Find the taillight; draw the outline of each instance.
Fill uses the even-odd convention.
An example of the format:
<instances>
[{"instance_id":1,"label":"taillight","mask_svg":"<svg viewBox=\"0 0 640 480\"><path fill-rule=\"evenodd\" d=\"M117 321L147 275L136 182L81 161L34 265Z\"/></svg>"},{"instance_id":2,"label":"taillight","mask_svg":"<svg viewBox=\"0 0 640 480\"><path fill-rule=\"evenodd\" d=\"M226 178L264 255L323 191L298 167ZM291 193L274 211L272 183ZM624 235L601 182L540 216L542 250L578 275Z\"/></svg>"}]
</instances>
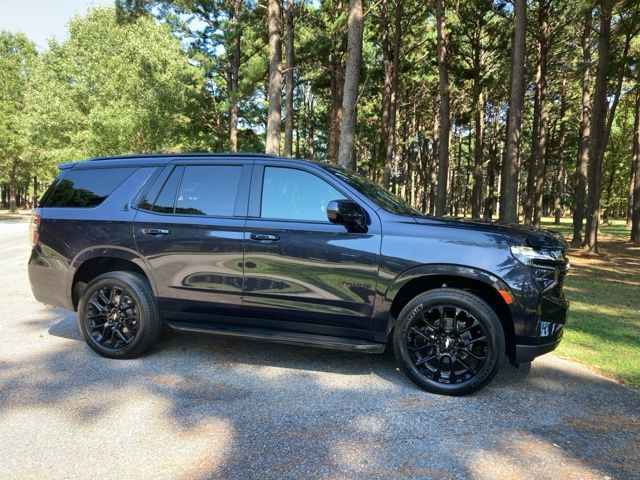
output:
<instances>
[{"instance_id":1,"label":"taillight","mask_svg":"<svg viewBox=\"0 0 640 480\"><path fill-rule=\"evenodd\" d=\"M30 225L29 230L29 236L32 246L35 246L37 244L39 237L39 230L41 221L41 217L39 211L35 210L32 213Z\"/></svg>"}]
</instances>

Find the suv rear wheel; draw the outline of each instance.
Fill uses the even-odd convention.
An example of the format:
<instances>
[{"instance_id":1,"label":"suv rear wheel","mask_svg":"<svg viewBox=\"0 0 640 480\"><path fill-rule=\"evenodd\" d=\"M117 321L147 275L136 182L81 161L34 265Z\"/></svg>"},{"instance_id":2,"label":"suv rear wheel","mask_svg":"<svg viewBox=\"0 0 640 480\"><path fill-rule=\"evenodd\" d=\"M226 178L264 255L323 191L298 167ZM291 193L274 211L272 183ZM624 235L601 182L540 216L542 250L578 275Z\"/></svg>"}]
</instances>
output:
<instances>
[{"instance_id":1,"label":"suv rear wheel","mask_svg":"<svg viewBox=\"0 0 640 480\"><path fill-rule=\"evenodd\" d=\"M157 341L162 329L162 323L151 288L146 279L140 275L132 272L117 271L102 274L91 281L81 296L78 307L78 324L80 332L89 346L102 356L119 359L132 358L148 350Z\"/></svg>"},{"instance_id":2,"label":"suv rear wheel","mask_svg":"<svg viewBox=\"0 0 640 480\"><path fill-rule=\"evenodd\" d=\"M484 300L466 291L448 288L441 288L420 294L408 303L400 314L394 332L394 352L400 366L413 382L423 389L434 393L450 395L464 395L478 390L488 383L496 374L505 350L505 339L501 324L495 312Z\"/></svg>"}]
</instances>

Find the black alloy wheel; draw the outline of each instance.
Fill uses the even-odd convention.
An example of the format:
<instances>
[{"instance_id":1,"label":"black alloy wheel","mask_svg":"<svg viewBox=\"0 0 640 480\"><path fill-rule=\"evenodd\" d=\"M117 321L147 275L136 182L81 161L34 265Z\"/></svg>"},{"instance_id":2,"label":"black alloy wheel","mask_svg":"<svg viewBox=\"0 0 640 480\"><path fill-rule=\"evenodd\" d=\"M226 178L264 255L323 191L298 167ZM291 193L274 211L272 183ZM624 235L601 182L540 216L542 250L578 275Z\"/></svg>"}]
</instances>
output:
<instances>
[{"instance_id":1,"label":"black alloy wheel","mask_svg":"<svg viewBox=\"0 0 640 480\"><path fill-rule=\"evenodd\" d=\"M472 293L450 288L443 288L424 293L412 300L401 312L394 332L394 348L397 359L405 372L417 385L431 392L450 395L462 395L478 390L491 380L497 371L504 351L504 335L499 319L488 304Z\"/></svg>"},{"instance_id":2,"label":"black alloy wheel","mask_svg":"<svg viewBox=\"0 0 640 480\"><path fill-rule=\"evenodd\" d=\"M490 348L487 336L481 324L467 310L451 305L442 305L433 307L414 317L408 335L409 350L414 363L424 375L431 379L444 383L460 383L468 380L476 375L488 358Z\"/></svg>"},{"instance_id":3,"label":"black alloy wheel","mask_svg":"<svg viewBox=\"0 0 640 480\"><path fill-rule=\"evenodd\" d=\"M131 294L127 290L116 285L105 285L95 291L89 300L85 320L87 330L95 342L106 348L117 350L125 347L133 341L139 332L139 315L137 305Z\"/></svg>"},{"instance_id":4,"label":"black alloy wheel","mask_svg":"<svg viewBox=\"0 0 640 480\"><path fill-rule=\"evenodd\" d=\"M116 271L102 274L91 281L81 296L78 307L78 323L79 329L88 345L100 355L110 358L132 358L150 349L159 337L162 330L162 323L152 290L147 280L142 275L132 272Z\"/></svg>"}]
</instances>

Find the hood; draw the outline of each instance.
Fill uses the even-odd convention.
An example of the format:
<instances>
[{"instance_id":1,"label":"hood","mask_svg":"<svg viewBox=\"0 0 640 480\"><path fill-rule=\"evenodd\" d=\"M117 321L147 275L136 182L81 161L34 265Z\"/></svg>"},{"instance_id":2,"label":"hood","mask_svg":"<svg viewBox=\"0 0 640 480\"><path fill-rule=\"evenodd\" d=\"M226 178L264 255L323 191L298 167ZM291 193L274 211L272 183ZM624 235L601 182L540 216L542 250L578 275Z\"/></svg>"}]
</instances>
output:
<instances>
[{"instance_id":1,"label":"hood","mask_svg":"<svg viewBox=\"0 0 640 480\"><path fill-rule=\"evenodd\" d=\"M430 217L424 216L415 216L414 219L417 223L436 225L449 228L467 229L500 234L506 237L510 244L527 246L535 248L556 248L566 249L567 244L562 235L551 231L542 230L523 225L507 224L501 224L493 222L483 221L476 221Z\"/></svg>"}]
</instances>

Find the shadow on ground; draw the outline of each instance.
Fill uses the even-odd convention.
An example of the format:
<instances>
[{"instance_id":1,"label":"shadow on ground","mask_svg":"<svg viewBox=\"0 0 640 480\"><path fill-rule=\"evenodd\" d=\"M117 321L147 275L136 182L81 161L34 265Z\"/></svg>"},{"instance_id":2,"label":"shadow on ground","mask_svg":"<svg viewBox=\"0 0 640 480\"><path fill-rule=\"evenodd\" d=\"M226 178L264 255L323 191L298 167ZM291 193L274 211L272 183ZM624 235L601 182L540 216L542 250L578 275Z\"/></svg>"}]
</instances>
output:
<instances>
[{"instance_id":1,"label":"shadow on ground","mask_svg":"<svg viewBox=\"0 0 640 480\"><path fill-rule=\"evenodd\" d=\"M18 417L25 411L46 423L54 419L54 433L41 423L38 428L45 439L55 435L56 424L64 437L85 439L90 444L118 435L154 448L158 438L165 443L146 460L169 476L186 475L198 478L505 478L637 478L640 468L637 453L640 443L639 394L553 357L535 363L529 375L506 366L488 388L471 397L453 398L430 395L417 389L396 369L392 353L375 356L221 338L176 334L166 335L152 354L133 361L110 361L93 354L79 338L73 316L58 309L44 309L44 313L22 324L30 335L40 334L37 348L21 360L2 359L0 419ZM98 462L111 454L107 469L95 468L93 457L70 454L77 467L108 476L139 462L106 444L96 454ZM60 455L67 450L54 447Z\"/></svg>"}]
</instances>

